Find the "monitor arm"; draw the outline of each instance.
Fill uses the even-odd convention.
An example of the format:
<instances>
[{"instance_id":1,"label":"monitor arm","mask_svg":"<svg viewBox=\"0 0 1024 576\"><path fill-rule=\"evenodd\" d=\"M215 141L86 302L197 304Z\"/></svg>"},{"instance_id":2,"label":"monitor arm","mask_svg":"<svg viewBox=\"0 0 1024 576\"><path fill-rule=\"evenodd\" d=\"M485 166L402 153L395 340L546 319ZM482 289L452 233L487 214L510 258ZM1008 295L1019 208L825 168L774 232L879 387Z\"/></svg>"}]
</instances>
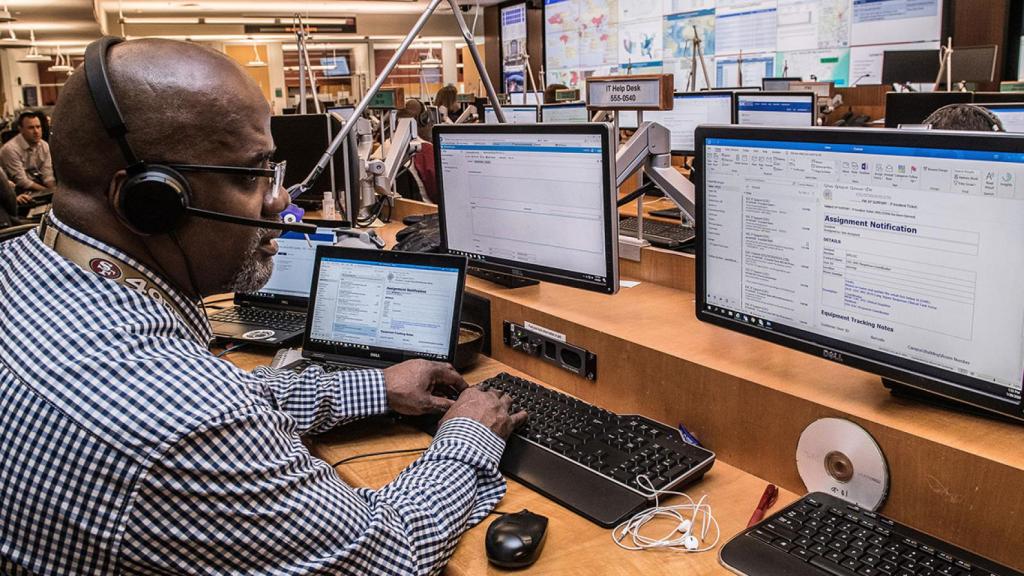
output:
<instances>
[{"instance_id":1,"label":"monitor arm","mask_svg":"<svg viewBox=\"0 0 1024 576\"><path fill-rule=\"evenodd\" d=\"M467 105L461 114L455 122L455 124L461 124L474 122L477 118L475 106L471 106Z\"/></svg>"},{"instance_id":2,"label":"monitor arm","mask_svg":"<svg viewBox=\"0 0 1024 576\"><path fill-rule=\"evenodd\" d=\"M365 134L361 128L359 134L360 179L361 203L360 218L367 218L369 206L373 204L377 195L389 197L394 197L393 189L395 181L402 166L421 148L421 142L416 134L415 119L404 118L399 120L391 139L376 153L372 153L373 140L368 125Z\"/></svg>"},{"instance_id":3,"label":"monitor arm","mask_svg":"<svg viewBox=\"0 0 1024 576\"><path fill-rule=\"evenodd\" d=\"M629 140L619 148L616 158L616 188L621 187L625 180L640 169L679 207L685 219L690 222L695 222L695 194L693 184L674 168L671 163L671 149L670 130L657 123L647 121L642 123Z\"/></svg>"}]
</instances>

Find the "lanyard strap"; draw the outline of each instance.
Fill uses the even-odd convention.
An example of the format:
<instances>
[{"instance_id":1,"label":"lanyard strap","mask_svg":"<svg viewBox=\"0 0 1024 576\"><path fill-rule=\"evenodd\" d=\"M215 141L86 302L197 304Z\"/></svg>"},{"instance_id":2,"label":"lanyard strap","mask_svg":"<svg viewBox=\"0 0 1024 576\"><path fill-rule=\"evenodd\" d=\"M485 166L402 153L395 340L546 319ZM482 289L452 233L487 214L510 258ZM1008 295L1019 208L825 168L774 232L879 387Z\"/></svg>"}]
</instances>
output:
<instances>
[{"instance_id":1,"label":"lanyard strap","mask_svg":"<svg viewBox=\"0 0 1024 576\"><path fill-rule=\"evenodd\" d=\"M117 257L88 245L61 231L49 222L49 218L44 218L39 228L39 234L44 244L82 269L102 278L113 281L161 303L187 325L190 325L187 315L170 295L155 283L150 281L141 271Z\"/></svg>"}]
</instances>

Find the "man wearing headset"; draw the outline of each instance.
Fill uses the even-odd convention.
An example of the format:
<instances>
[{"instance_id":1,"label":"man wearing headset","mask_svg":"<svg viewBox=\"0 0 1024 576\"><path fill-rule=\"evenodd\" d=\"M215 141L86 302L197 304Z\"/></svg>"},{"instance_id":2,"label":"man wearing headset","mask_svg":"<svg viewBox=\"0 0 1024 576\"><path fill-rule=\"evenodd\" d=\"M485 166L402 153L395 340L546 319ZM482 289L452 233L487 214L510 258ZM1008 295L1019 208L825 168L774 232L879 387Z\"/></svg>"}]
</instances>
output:
<instances>
[{"instance_id":1,"label":"man wearing headset","mask_svg":"<svg viewBox=\"0 0 1024 576\"><path fill-rule=\"evenodd\" d=\"M526 414L510 414L509 398L471 388L447 365L417 361L389 368L328 375L317 367L297 375L263 368L246 373L207 352L210 329L197 300L227 290L255 290L269 278L275 246L273 226L288 202L272 158L269 105L244 71L223 55L193 44L159 40L90 45L84 69L69 78L57 106L52 147L59 185L52 214L38 229L0 246L0 421L0 574L333 573L436 573L446 563L462 531L484 518L505 492L497 466L507 436ZM327 464L310 456L300 437L390 409L406 414L447 411L436 436L422 457L380 491L345 486ZM445 384L463 392L455 403L431 394ZM227 219L258 219L254 226L223 222Z\"/></svg>"}]
</instances>

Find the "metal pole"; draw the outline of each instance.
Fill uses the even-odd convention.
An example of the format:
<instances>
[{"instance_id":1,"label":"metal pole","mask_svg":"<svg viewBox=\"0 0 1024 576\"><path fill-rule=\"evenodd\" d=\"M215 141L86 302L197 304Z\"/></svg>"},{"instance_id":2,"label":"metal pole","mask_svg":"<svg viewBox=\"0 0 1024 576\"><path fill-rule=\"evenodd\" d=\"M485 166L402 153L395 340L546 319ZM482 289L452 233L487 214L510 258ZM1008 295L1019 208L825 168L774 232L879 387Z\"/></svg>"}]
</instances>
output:
<instances>
[{"instance_id":1,"label":"metal pole","mask_svg":"<svg viewBox=\"0 0 1024 576\"><path fill-rule=\"evenodd\" d=\"M488 98L494 111L499 123L506 123L506 119L492 82L488 75L483 61L476 48L474 36L473 32L469 29L462 15L457 0L447 0L452 9L454 15L467 43L467 47L472 55L475 64L478 70L480 78L484 83Z\"/></svg>"},{"instance_id":2,"label":"metal pole","mask_svg":"<svg viewBox=\"0 0 1024 576\"><path fill-rule=\"evenodd\" d=\"M306 89L305 65L301 56L302 44L302 33L301 26L296 26L296 45L299 51L299 72L300 90L299 94L300 100L298 110L300 114L307 114L306 97L307 87Z\"/></svg>"},{"instance_id":3,"label":"metal pole","mask_svg":"<svg viewBox=\"0 0 1024 576\"><path fill-rule=\"evenodd\" d=\"M357 104L352 115L353 119L361 117L390 74L397 65L400 59L419 35L428 20L443 0L432 0L387 64L377 77L368 91ZM358 122L347 122L341 131L334 138L316 165L302 182L294 185L287 191L293 200L308 190L326 168L334 155ZM500 122L505 123L505 117L492 84L473 41L473 35L462 17L457 0L447 0L458 22L478 70L487 90L490 101ZM371 52L369 59L372 64L373 60Z\"/></svg>"}]
</instances>

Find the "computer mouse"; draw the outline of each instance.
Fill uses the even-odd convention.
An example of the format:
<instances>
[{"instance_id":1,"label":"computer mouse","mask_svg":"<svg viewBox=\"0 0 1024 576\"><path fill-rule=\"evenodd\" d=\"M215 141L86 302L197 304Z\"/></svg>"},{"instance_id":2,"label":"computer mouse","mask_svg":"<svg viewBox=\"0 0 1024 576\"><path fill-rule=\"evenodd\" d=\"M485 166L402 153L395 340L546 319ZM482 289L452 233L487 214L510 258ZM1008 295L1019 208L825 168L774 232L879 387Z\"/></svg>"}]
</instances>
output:
<instances>
[{"instance_id":1,"label":"computer mouse","mask_svg":"<svg viewBox=\"0 0 1024 576\"><path fill-rule=\"evenodd\" d=\"M504 515L492 522L486 531L485 546L488 559L492 564L504 568L523 568L531 565L537 560L544 545L548 521L546 517L532 513L525 509L519 512Z\"/></svg>"}]
</instances>

